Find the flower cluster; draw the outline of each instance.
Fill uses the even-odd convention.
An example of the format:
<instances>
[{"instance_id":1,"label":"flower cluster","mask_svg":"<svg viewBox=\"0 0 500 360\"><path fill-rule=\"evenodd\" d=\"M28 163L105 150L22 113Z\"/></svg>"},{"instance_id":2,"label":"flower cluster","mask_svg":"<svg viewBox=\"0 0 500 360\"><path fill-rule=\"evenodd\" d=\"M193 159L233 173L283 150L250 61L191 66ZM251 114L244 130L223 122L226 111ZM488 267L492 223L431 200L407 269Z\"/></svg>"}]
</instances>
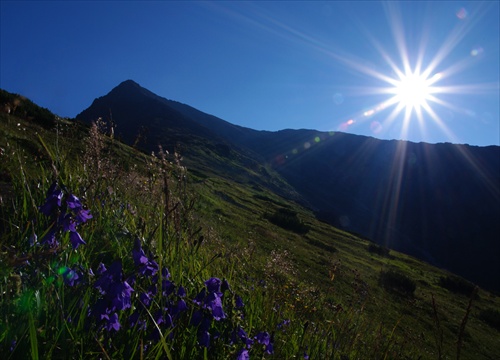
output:
<instances>
[{"instance_id":1,"label":"flower cluster","mask_svg":"<svg viewBox=\"0 0 500 360\"><path fill-rule=\"evenodd\" d=\"M118 331L121 326L118 319L118 312L127 309L131 307L131 295L134 290L125 279L123 281L122 265L120 261L114 261L108 270L102 262L97 272L100 277L95 282L94 287L99 290L102 297L95 303L90 312L97 320L99 324L103 324L104 328L109 331L113 330Z\"/></svg>"},{"instance_id":2,"label":"flower cluster","mask_svg":"<svg viewBox=\"0 0 500 360\"><path fill-rule=\"evenodd\" d=\"M67 194L65 203L63 202L64 192L55 181L49 189L47 195L45 203L38 209L45 215L54 219L55 221L47 233L43 238L41 243L55 249L60 245L57 239L58 232L69 232L69 238L72 245L73 249L77 249L79 245L86 244L77 230L77 226L83 224L92 218L90 211L83 208L83 206L79 198L72 194Z\"/></svg>"},{"instance_id":3,"label":"flower cluster","mask_svg":"<svg viewBox=\"0 0 500 360\"><path fill-rule=\"evenodd\" d=\"M197 295L190 299L186 290L183 286L175 284L167 267L160 267L152 253L144 250L140 238L135 238L131 253L134 266L129 269L125 259L116 260L109 265L100 263L96 271L89 270L90 278L95 277L95 281L89 284L94 290L93 298L86 308L82 308L88 315L88 328L111 336L125 328L144 333L144 350L163 338L174 339L182 331L190 331L189 327L194 328L200 348L209 348L221 343L242 349L236 354L236 359L249 359L252 352L273 354L273 338L268 332L262 331L252 337L242 328L244 303L241 297L233 292L227 280L212 277L204 282L201 291L193 292ZM84 209L81 200L55 181L49 189L44 204L39 207L40 212L52 219L50 227L40 243L52 249L59 247L58 236L69 232L68 237L74 250L85 242L77 231L79 226L87 222L92 216L89 210ZM86 283L84 276L85 270L79 265L75 264L70 267L63 266L57 271L66 285L72 287Z\"/></svg>"}]
</instances>

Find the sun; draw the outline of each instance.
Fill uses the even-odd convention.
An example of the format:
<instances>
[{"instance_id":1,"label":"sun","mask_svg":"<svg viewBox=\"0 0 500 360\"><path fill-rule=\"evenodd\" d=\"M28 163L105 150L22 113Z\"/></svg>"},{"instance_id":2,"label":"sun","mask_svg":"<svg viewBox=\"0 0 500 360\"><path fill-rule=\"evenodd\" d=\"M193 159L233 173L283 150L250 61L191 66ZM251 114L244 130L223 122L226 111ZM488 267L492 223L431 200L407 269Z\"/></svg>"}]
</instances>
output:
<instances>
[{"instance_id":1,"label":"sun","mask_svg":"<svg viewBox=\"0 0 500 360\"><path fill-rule=\"evenodd\" d=\"M432 91L432 88L425 77L417 72L413 73L410 72L404 75L397 83L394 90L398 104L408 110L417 109L425 105Z\"/></svg>"},{"instance_id":2,"label":"sun","mask_svg":"<svg viewBox=\"0 0 500 360\"><path fill-rule=\"evenodd\" d=\"M397 104L397 110L400 111L404 109L406 113L410 113L414 110L416 113L420 113L422 108L427 109L429 108L428 101L435 101L434 94L439 90L432 85L441 78L441 73L438 73L429 78L425 71L422 73L417 70L407 70L405 73L399 72L398 79L392 79L391 83L393 87L388 92L395 95L388 101L392 104Z\"/></svg>"}]
</instances>

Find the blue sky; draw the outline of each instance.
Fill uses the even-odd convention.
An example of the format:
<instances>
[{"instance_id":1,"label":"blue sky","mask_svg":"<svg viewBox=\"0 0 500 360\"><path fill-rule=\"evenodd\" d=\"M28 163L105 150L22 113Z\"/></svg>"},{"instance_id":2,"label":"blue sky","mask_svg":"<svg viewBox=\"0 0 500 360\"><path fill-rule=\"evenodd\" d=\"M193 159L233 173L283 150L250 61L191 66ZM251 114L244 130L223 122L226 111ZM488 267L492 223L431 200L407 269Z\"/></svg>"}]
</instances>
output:
<instances>
[{"instance_id":1,"label":"blue sky","mask_svg":"<svg viewBox=\"0 0 500 360\"><path fill-rule=\"evenodd\" d=\"M66 1L2 1L0 24L0 88L23 95L61 116L73 117L90 105L94 98L104 95L124 80L130 79L161 96L182 102L236 124L260 130L277 130L287 128L306 128L327 131L341 131L387 139L407 139L413 141L467 143L473 145L500 145L499 76L500 67L499 52L499 2L334 2L252 2Z\"/></svg>"}]
</instances>

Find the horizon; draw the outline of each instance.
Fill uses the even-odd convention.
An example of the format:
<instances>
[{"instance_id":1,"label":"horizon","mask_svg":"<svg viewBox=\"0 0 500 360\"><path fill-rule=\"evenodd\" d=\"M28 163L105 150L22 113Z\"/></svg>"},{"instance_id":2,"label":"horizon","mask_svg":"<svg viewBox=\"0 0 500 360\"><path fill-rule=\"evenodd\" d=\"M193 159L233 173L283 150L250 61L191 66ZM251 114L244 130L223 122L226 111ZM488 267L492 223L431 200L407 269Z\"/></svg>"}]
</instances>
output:
<instances>
[{"instance_id":1,"label":"horizon","mask_svg":"<svg viewBox=\"0 0 500 360\"><path fill-rule=\"evenodd\" d=\"M447 142L480 146L500 145L499 74L499 2L369 3L335 3L323 2L301 3L221 3L217 2L153 3L128 2L106 3L71 3L1 1L0 88L23 95L60 116L72 118L124 81L130 79L161 97L180 102L234 124L258 130L311 129L322 131L338 131L388 140L407 140L412 142L441 143Z\"/></svg>"}]
</instances>

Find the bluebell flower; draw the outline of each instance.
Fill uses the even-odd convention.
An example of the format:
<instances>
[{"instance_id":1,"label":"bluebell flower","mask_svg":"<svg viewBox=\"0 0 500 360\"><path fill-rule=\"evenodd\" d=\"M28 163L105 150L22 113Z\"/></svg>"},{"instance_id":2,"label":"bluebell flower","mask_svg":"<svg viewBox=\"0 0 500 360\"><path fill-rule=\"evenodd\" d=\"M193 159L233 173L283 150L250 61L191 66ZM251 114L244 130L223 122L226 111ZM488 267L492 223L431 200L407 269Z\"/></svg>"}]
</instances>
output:
<instances>
[{"instance_id":1,"label":"bluebell flower","mask_svg":"<svg viewBox=\"0 0 500 360\"><path fill-rule=\"evenodd\" d=\"M126 281L118 282L111 285L109 291L108 296L111 297L114 309L119 310L123 310L131 307L131 295L134 290Z\"/></svg>"},{"instance_id":2,"label":"bluebell flower","mask_svg":"<svg viewBox=\"0 0 500 360\"><path fill-rule=\"evenodd\" d=\"M259 343L265 345L265 350L268 354L272 354L274 350L273 347L272 340L270 334L267 332L261 332L257 334L255 338L258 342Z\"/></svg>"},{"instance_id":3,"label":"bluebell flower","mask_svg":"<svg viewBox=\"0 0 500 360\"><path fill-rule=\"evenodd\" d=\"M119 330L121 326L119 322L117 313L115 312L110 315L108 320L105 324L105 328L108 332L114 330L114 331L118 331Z\"/></svg>"},{"instance_id":4,"label":"bluebell flower","mask_svg":"<svg viewBox=\"0 0 500 360\"><path fill-rule=\"evenodd\" d=\"M151 297L149 293L142 292L140 295L140 301L145 305L143 306L149 307L151 303Z\"/></svg>"},{"instance_id":5,"label":"bluebell flower","mask_svg":"<svg viewBox=\"0 0 500 360\"><path fill-rule=\"evenodd\" d=\"M57 182L54 182L49 189L47 193L46 201L43 205L38 208L44 215L49 216L53 215L56 209L61 207L61 203L63 195L63 192L59 188Z\"/></svg>"},{"instance_id":6,"label":"bluebell flower","mask_svg":"<svg viewBox=\"0 0 500 360\"><path fill-rule=\"evenodd\" d=\"M66 269L62 274L65 283L71 287L81 283L83 280L83 275L80 273L72 269L68 268L66 268Z\"/></svg>"},{"instance_id":7,"label":"bluebell flower","mask_svg":"<svg viewBox=\"0 0 500 360\"><path fill-rule=\"evenodd\" d=\"M208 318L204 317L202 319L198 329L198 341L200 345L208 348L210 344L210 334L208 330L210 329L211 324L211 320Z\"/></svg>"},{"instance_id":8,"label":"bluebell flower","mask_svg":"<svg viewBox=\"0 0 500 360\"><path fill-rule=\"evenodd\" d=\"M200 306L201 306L206 296L206 290L204 287L200 292L193 300L194 303Z\"/></svg>"},{"instance_id":9,"label":"bluebell flower","mask_svg":"<svg viewBox=\"0 0 500 360\"><path fill-rule=\"evenodd\" d=\"M138 273L151 277L155 275L159 269L158 264L153 260L148 259L142 248L140 239L136 238L134 242L134 247L132 253L133 259L135 264L139 269Z\"/></svg>"},{"instance_id":10,"label":"bluebell flower","mask_svg":"<svg viewBox=\"0 0 500 360\"><path fill-rule=\"evenodd\" d=\"M59 246L59 243L56 238L56 231L53 229L52 229L42 238L41 243L42 245L46 245L50 248L55 248Z\"/></svg>"},{"instance_id":11,"label":"bluebell flower","mask_svg":"<svg viewBox=\"0 0 500 360\"><path fill-rule=\"evenodd\" d=\"M220 292L221 282L221 280L217 278L213 277L206 281L205 280L205 285L206 285L209 292Z\"/></svg>"},{"instance_id":12,"label":"bluebell flower","mask_svg":"<svg viewBox=\"0 0 500 360\"><path fill-rule=\"evenodd\" d=\"M198 326L203 318L203 312L200 310L198 310L193 313L193 314L190 321L190 325L195 327Z\"/></svg>"},{"instance_id":13,"label":"bluebell flower","mask_svg":"<svg viewBox=\"0 0 500 360\"><path fill-rule=\"evenodd\" d=\"M210 333L207 331L200 331L198 335L198 343L202 346L208 348L210 344Z\"/></svg>"},{"instance_id":14,"label":"bluebell flower","mask_svg":"<svg viewBox=\"0 0 500 360\"><path fill-rule=\"evenodd\" d=\"M129 317L129 323L131 327L133 327L137 326L137 329L140 330L146 330L147 325L146 321L141 319L140 317L141 313L137 310Z\"/></svg>"},{"instance_id":15,"label":"bluebell flower","mask_svg":"<svg viewBox=\"0 0 500 360\"><path fill-rule=\"evenodd\" d=\"M208 306L212 313L213 318L218 321L226 317L222 307L222 300L220 296L220 293L214 292L210 292L206 298L205 303Z\"/></svg>"},{"instance_id":16,"label":"bluebell flower","mask_svg":"<svg viewBox=\"0 0 500 360\"><path fill-rule=\"evenodd\" d=\"M67 204L70 209L81 209L83 206L79 198L72 194L71 193L68 197L68 198L66 201Z\"/></svg>"},{"instance_id":17,"label":"bluebell flower","mask_svg":"<svg viewBox=\"0 0 500 360\"><path fill-rule=\"evenodd\" d=\"M75 218L79 224L82 224L86 222L93 217L90 212L90 210L83 209L79 209L76 213L75 211Z\"/></svg>"},{"instance_id":18,"label":"bluebell flower","mask_svg":"<svg viewBox=\"0 0 500 360\"><path fill-rule=\"evenodd\" d=\"M72 245L73 249L77 249L79 245L83 244L87 244L86 243L82 238L79 233L75 231L71 231L70 234L70 241Z\"/></svg>"},{"instance_id":19,"label":"bluebell flower","mask_svg":"<svg viewBox=\"0 0 500 360\"><path fill-rule=\"evenodd\" d=\"M240 350L237 355L236 360L249 360L250 358L250 357L249 353L247 349L244 348Z\"/></svg>"},{"instance_id":20,"label":"bluebell flower","mask_svg":"<svg viewBox=\"0 0 500 360\"><path fill-rule=\"evenodd\" d=\"M185 297L187 295L184 287L183 286L179 286L178 288L177 295L180 297Z\"/></svg>"},{"instance_id":21,"label":"bluebell flower","mask_svg":"<svg viewBox=\"0 0 500 360\"><path fill-rule=\"evenodd\" d=\"M244 303L242 299L239 295L236 295L235 298L235 306L237 309L242 308L243 308L245 304Z\"/></svg>"},{"instance_id":22,"label":"bluebell flower","mask_svg":"<svg viewBox=\"0 0 500 360\"><path fill-rule=\"evenodd\" d=\"M164 279L163 281L162 279L162 292L163 296L167 297L174 293L175 289L175 285L173 282Z\"/></svg>"},{"instance_id":23,"label":"bluebell flower","mask_svg":"<svg viewBox=\"0 0 500 360\"><path fill-rule=\"evenodd\" d=\"M102 263L101 262L98 266L98 267L97 271L96 271L98 275L101 275L107 271L107 270L104 264Z\"/></svg>"},{"instance_id":24,"label":"bluebell flower","mask_svg":"<svg viewBox=\"0 0 500 360\"><path fill-rule=\"evenodd\" d=\"M248 337L247 333L245 332L243 328L239 327L237 333L237 335L247 348L251 348L254 342L254 340Z\"/></svg>"}]
</instances>

